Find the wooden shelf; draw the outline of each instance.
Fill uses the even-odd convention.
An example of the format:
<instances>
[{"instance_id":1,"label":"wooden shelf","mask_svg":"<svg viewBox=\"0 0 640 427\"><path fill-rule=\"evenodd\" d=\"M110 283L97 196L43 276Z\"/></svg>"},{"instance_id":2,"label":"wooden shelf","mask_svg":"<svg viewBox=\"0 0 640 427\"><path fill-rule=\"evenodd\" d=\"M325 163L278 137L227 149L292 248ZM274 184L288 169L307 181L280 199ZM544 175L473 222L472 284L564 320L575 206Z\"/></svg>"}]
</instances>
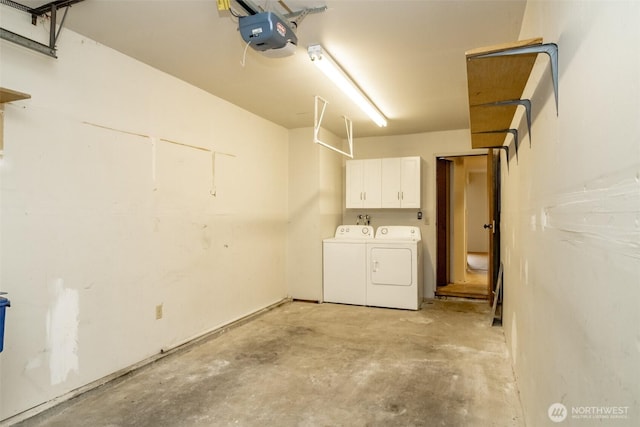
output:
<instances>
[{"instance_id":1,"label":"wooden shelf","mask_svg":"<svg viewBox=\"0 0 640 427\"><path fill-rule=\"evenodd\" d=\"M31 95L24 93L1 87L0 88L0 158L3 154L4 144L4 104L9 102L27 99L31 98Z\"/></svg>"},{"instance_id":2,"label":"wooden shelf","mask_svg":"<svg viewBox=\"0 0 640 427\"><path fill-rule=\"evenodd\" d=\"M0 87L0 103L6 103L14 101L27 99L31 98L31 95L24 93L5 88Z\"/></svg>"},{"instance_id":3,"label":"wooden shelf","mask_svg":"<svg viewBox=\"0 0 640 427\"><path fill-rule=\"evenodd\" d=\"M502 146L516 111L518 105L491 105L489 104L520 99L522 95L537 57L538 53L526 53L514 55L494 56L487 57L488 54L498 54L515 49L542 45L542 37L527 40L475 49L466 52L469 103L470 107L470 124L472 148L489 148Z\"/></svg>"}]
</instances>

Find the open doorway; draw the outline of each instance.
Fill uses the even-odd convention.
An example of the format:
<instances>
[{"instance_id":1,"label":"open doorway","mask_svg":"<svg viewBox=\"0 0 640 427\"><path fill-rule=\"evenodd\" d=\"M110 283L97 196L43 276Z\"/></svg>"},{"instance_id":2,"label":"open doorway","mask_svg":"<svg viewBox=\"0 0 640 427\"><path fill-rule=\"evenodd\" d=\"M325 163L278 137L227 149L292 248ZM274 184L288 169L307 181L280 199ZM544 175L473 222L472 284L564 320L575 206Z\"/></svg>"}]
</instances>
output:
<instances>
[{"instance_id":1,"label":"open doorway","mask_svg":"<svg viewBox=\"0 0 640 427\"><path fill-rule=\"evenodd\" d=\"M436 296L449 296L489 300L491 295L489 280L491 258L489 255L491 251L490 246L491 230L489 224L489 205L487 159L486 155L441 157L437 159L437 248Z\"/></svg>"}]
</instances>

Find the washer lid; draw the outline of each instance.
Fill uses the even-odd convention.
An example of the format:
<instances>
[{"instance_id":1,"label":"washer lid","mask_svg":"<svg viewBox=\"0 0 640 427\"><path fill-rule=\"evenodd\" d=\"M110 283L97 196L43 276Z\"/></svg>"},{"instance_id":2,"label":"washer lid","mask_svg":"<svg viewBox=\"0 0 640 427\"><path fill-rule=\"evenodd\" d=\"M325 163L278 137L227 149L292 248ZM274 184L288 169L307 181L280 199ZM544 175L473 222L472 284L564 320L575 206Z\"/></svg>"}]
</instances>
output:
<instances>
[{"instance_id":1,"label":"washer lid","mask_svg":"<svg viewBox=\"0 0 640 427\"><path fill-rule=\"evenodd\" d=\"M377 230L375 236L376 239L393 240L412 240L414 241L421 240L421 232L419 227L409 226L380 226Z\"/></svg>"},{"instance_id":2,"label":"washer lid","mask_svg":"<svg viewBox=\"0 0 640 427\"><path fill-rule=\"evenodd\" d=\"M341 225L336 228L335 239L370 239L374 238L374 230L372 226L360 225Z\"/></svg>"}]
</instances>

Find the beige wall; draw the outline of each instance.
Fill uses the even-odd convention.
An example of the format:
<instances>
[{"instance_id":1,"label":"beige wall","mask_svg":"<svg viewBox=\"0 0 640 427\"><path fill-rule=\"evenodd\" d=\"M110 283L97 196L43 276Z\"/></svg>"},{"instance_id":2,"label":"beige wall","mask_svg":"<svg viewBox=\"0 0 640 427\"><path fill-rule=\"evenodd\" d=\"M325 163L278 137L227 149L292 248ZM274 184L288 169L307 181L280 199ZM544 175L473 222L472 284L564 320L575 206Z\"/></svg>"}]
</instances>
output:
<instances>
[{"instance_id":1,"label":"beige wall","mask_svg":"<svg viewBox=\"0 0 640 427\"><path fill-rule=\"evenodd\" d=\"M466 219L467 209L467 171L465 165L466 157L454 157L452 162L451 197L451 206L449 213L451 218L450 223L450 282L455 283L462 283L466 282L467 250L467 223Z\"/></svg>"},{"instance_id":2,"label":"beige wall","mask_svg":"<svg viewBox=\"0 0 640 427\"><path fill-rule=\"evenodd\" d=\"M333 236L337 226L341 223L343 201L342 164L342 155L313 143L313 128L293 129L289 133L289 211L287 265L287 279L289 295L296 299L322 301L322 239ZM342 140L327 132L323 136L323 141L339 147Z\"/></svg>"},{"instance_id":3,"label":"beige wall","mask_svg":"<svg viewBox=\"0 0 640 427\"><path fill-rule=\"evenodd\" d=\"M466 194L467 202L466 224L467 230L467 250L470 252L483 252L488 253L489 249L489 239L490 231L482 227L488 222L488 205L487 182L486 163L487 161L485 156L466 157L465 164L467 171L467 190Z\"/></svg>"},{"instance_id":4,"label":"beige wall","mask_svg":"<svg viewBox=\"0 0 640 427\"><path fill-rule=\"evenodd\" d=\"M512 158L509 171L503 164L502 259L505 266L505 329L528 425L617 426L638 426L640 420L640 213L640 1L528 1L520 39L540 37L559 44L559 110L556 114L547 59L541 56L525 96L531 96L534 112L531 145L525 136L517 160ZM585 407L626 407L626 419L572 419L572 410L583 411ZM570 413L562 424L552 424L547 413L549 406L556 402L564 404ZM526 135L526 125L522 125L520 134Z\"/></svg>"},{"instance_id":5,"label":"beige wall","mask_svg":"<svg viewBox=\"0 0 640 427\"><path fill-rule=\"evenodd\" d=\"M316 299L321 281L321 239L332 234L337 223L354 223L359 213L371 215L374 227L387 224L417 225L422 229L425 259L425 296L433 296L435 277L435 156L471 153L468 130L355 139L355 158L422 156L422 221L416 220L416 210L345 210L337 200L342 200L344 158L307 143L311 129L288 131L65 29L58 60L48 59L1 40L0 85L32 94L34 98L5 108L5 156L1 163L0 288L10 293L4 351L0 357L0 420L43 403L292 294ZM560 402L569 407L600 406L629 407L629 419L615 420L615 426L638 425L640 395L639 232L640 198L640 57L639 2L528 2L521 38L541 36L560 45L560 112L556 115L546 63L541 59L528 90L535 106L531 149L525 131L518 160L503 168L502 260L505 266L505 330L529 426L551 425L546 411L551 403ZM21 26L4 7L2 27ZM174 141L218 152L212 169L212 153L166 142ZM297 248L307 255L303 269L294 262ZM25 24L25 34L41 38L40 28ZM564 425L590 425L589 421L568 419ZM163 306L163 319L155 320L156 306ZM297 287L304 277L310 286Z\"/></svg>"},{"instance_id":6,"label":"beige wall","mask_svg":"<svg viewBox=\"0 0 640 427\"><path fill-rule=\"evenodd\" d=\"M58 43L59 59L55 60L1 40L0 85L32 94L32 99L5 106L5 152L0 164L1 242L0 289L9 293L4 351L0 355L0 420L55 398L287 297L286 245L288 210L288 131L187 84L65 29ZM25 35L42 36L41 27L31 27L29 15L2 6L2 27L23 26ZM163 317L156 321L157 306L162 306Z\"/></svg>"},{"instance_id":7,"label":"beige wall","mask_svg":"<svg viewBox=\"0 0 640 427\"><path fill-rule=\"evenodd\" d=\"M412 156L422 156L422 204L423 220L417 220L417 209L371 209L367 210L351 209L345 209L343 213L343 223L348 224L355 224L357 214L369 214L372 219L372 225L376 228L382 225L405 225L420 226L423 240L424 268L424 294L426 298L434 297L435 287L436 237L435 232L436 179L435 162L436 156L482 153L487 151L479 150L475 151L470 149L470 136L468 130L454 130L441 132L383 137L360 138L354 140L354 159Z\"/></svg>"}]
</instances>

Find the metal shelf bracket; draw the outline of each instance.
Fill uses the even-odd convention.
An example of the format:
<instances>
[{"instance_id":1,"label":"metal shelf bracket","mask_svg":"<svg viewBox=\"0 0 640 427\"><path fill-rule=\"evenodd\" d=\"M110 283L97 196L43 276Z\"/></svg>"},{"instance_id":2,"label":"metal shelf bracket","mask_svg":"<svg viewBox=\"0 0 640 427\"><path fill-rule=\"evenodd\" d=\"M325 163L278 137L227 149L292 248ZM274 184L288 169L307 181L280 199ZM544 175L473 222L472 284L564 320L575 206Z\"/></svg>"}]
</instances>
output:
<instances>
[{"instance_id":1,"label":"metal shelf bracket","mask_svg":"<svg viewBox=\"0 0 640 427\"><path fill-rule=\"evenodd\" d=\"M504 146L496 147L494 148L500 149L505 151L506 161L507 169L509 173L510 166L509 165L509 145L502 145Z\"/></svg>"},{"instance_id":2,"label":"metal shelf bracket","mask_svg":"<svg viewBox=\"0 0 640 427\"><path fill-rule=\"evenodd\" d=\"M501 101L483 104L477 105L482 107L487 106L487 107L494 106L517 105L523 106L526 111L526 117L530 146L531 148L531 101L528 99L518 99L514 100Z\"/></svg>"},{"instance_id":3,"label":"metal shelf bracket","mask_svg":"<svg viewBox=\"0 0 640 427\"><path fill-rule=\"evenodd\" d=\"M484 58L506 56L527 54L536 53L534 54L543 53L549 55L551 69L557 116L559 112L558 89L558 45L554 43L547 43L538 45L518 47L500 51L478 55L476 58Z\"/></svg>"},{"instance_id":4,"label":"metal shelf bracket","mask_svg":"<svg viewBox=\"0 0 640 427\"><path fill-rule=\"evenodd\" d=\"M476 134L496 134L509 133L513 135L514 139L515 146L516 158L518 161L518 152L519 144L518 131L517 129L509 128L511 129L496 130L488 131L476 132ZM493 148L501 148L499 149L505 148L508 155L508 146L504 146L494 147L490 147ZM507 160L508 160L508 156L507 156Z\"/></svg>"}]
</instances>

